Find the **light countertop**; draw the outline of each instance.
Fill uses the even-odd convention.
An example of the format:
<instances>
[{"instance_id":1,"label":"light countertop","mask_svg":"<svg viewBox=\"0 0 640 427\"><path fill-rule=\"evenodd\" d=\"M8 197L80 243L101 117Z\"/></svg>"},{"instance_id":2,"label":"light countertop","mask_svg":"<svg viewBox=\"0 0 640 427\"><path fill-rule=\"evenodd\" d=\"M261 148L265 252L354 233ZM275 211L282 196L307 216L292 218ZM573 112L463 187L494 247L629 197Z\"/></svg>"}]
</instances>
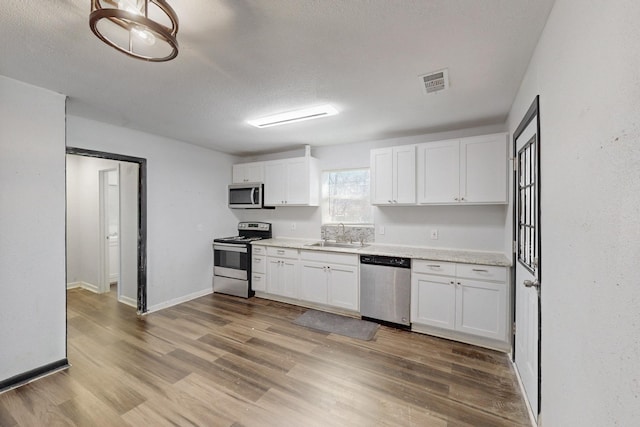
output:
<instances>
[{"instance_id":1,"label":"light countertop","mask_svg":"<svg viewBox=\"0 0 640 427\"><path fill-rule=\"evenodd\" d=\"M375 244L377 243L368 244L361 248L343 248L307 246L320 240L289 238L273 238L253 242L252 244L256 245L318 251L390 256L448 262L500 266L508 267L512 264L504 253L450 249L441 249L425 247L397 245Z\"/></svg>"}]
</instances>

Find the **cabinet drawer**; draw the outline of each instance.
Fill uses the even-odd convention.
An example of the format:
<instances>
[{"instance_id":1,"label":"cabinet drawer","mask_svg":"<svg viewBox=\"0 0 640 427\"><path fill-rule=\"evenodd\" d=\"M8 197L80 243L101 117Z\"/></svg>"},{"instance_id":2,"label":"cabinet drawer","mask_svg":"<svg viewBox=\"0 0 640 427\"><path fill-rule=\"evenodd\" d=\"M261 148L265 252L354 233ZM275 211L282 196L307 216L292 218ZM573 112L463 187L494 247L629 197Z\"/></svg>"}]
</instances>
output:
<instances>
[{"instance_id":1,"label":"cabinet drawer","mask_svg":"<svg viewBox=\"0 0 640 427\"><path fill-rule=\"evenodd\" d=\"M507 281L507 268L498 266L477 265L469 264L457 264L457 277L474 279L479 280L483 280L505 282Z\"/></svg>"},{"instance_id":2,"label":"cabinet drawer","mask_svg":"<svg viewBox=\"0 0 640 427\"><path fill-rule=\"evenodd\" d=\"M252 256L252 272L257 273L266 273L266 257L264 256L254 256L256 255Z\"/></svg>"},{"instance_id":3,"label":"cabinet drawer","mask_svg":"<svg viewBox=\"0 0 640 427\"><path fill-rule=\"evenodd\" d=\"M298 259L298 250L296 249L276 247L267 247L267 255L271 257L276 257L287 258Z\"/></svg>"},{"instance_id":4,"label":"cabinet drawer","mask_svg":"<svg viewBox=\"0 0 640 427\"><path fill-rule=\"evenodd\" d=\"M266 255L266 247L262 246L258 246L252 245L252 254L255 255Z\"/></svg>"},{"instance_id":5,"label":"cabinet drawer","mask_svg":"<svg viewBox=\"0 0 640 427\"><path fill-rule=\"evenodd\" d=\"M358 265L358 255L354 254L337 253L318 251L304 251L304 249L301 253L301 260L312 261L327 264L342 264L356 266Z\"/></svg>"},{"instance_id":6,"label":"cabinet drawer","mask_svg":"<svg viewBox=\"0 0 640 427\"><path fill-rule=\"evenodd\" d=\"M264 274L256 273L252 273L251 280L251 285L253 290L256 291L261 291L266 292L266 275Z\"/></svg>"},{"instance_id":7,"label":"cabinet drawer","mask_svg":"<svg viewBox=\"0 0 640 427\"><path fill-rule=\"evenodd\" d=\"M414 259L412 262L412 271L415 273L421 273L441 275L450 276L456 276L456 263L436 261L424 260L418 260Z\"/></svg>"}]
</instances>

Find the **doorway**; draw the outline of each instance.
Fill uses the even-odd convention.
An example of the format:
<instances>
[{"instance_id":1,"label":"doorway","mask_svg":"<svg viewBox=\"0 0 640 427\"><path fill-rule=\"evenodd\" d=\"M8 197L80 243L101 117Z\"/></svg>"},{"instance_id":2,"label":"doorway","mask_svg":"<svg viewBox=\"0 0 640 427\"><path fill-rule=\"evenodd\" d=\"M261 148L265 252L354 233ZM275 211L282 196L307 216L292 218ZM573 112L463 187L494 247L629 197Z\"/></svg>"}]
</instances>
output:
<instances>
[{"instance_id":1,"label":"doorway","mask_svg":"<svg viewBox=\"0 0 640 427\"><path fill-rule=\"evenodd\" d=\"M120 242L120 197L121 199L119 180L120 182L120 163L115 163L116 168L99 170L99 226L101 233L100 238L102 245L100 252L100 287L102 293L114 290L118 300L121 301L124 296L119 285L120 279L120 251L121 247ZM126 302L131 304L131 300ZM135 305L135 298L133 301Z\"/></svg>"},{"instance_id":2,"label":"doorway","mask_svg":"<svg viewBox=\"0 0 640 427\"><path fill-rule=\"evenodd\" d=\"M514 133L514 155L515 159L514 178L514 252L514 317L515 321L514 352L514 363L522 384L533 415L537 421L541 408L541 281L541 209L540 196L541 192L539 96L537 96Z\"/></svg>"},{"instance_id":3,"label":"doorway","mask_svg":"<svg viewBox=\"0 0 640 427\"><path fill-rule=\"evenodd\" d=\"M67 146L67 155L115 161L106 163L99 173L100 205L96 207L95 218L99 218L99 241L95 247L99 253L93 258L98 265L99 277L95 281L108 287L112 273L109 268L108 256L110 235L115 234L110 226L108 217L109 169L118 169L117 180L119 189L118 206L119 215L117 230L119 261L117 293L120 301L136 306L138 314L144 314L147 310L146 262L146 159ZM69 222L74 220L72 215L82 216L83 212L76 212L70 202L70 194L67 190L67 227L69 231ZM74 251L76 242L67 235L67 252ZM97 292L109 290L97 287ZM93 217L93 213L89 212L84 216ZM67 270L68 279L70 274L68 263ZM71 282L74 277L70 277Z\"/></svg>"}]
</instances>

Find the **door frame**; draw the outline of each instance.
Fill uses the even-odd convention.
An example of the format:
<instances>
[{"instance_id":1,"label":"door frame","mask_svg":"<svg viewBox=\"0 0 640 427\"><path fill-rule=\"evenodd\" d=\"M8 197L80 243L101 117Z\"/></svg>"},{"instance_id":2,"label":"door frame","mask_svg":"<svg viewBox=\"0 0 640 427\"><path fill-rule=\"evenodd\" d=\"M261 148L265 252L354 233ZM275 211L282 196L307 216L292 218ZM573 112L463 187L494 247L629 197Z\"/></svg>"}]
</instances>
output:
<instances>
[{"instance_id":1,"label":"door frame","mask_svg":"<svg viewBox=\"0 0 640 427\"><path fill-rule=\"evenodd\" d=\"M513 238L512 253L513 265L511 269L511 274L513 286L512 301L513 310L512 314L515 326L512 330L512 360L515 364L516 354L516 341L515 330L518 325L515 325L516 313L516 294L518 291L518 287L516 283L517 243L518 229L518 172L515 166L517 162L517 139L530 124L536 118L536 135L537 141L536 154L538 159L536 167L537 217L538 222L537 224L538 230L536 242L538 250L538 258L537 273L539 282L542 283L542 253L541 238L542 234L541 197L541 178L540 170L541 148L539 95L536 96L520 123L513 134L513 165L512 169L513 173L512 234ZM542 325L541 301L542 299L542 286L538 290L538 371L537 375L538 387L538 394L537 398L538 408L536 416L541 413L541 385L542 373L541 369L542 361L541 357Z\"/></svg>"},{"instance_id":2,"label":"door frame","mask_svg":"<svg viewBox=\"0 0 640 427\"><path fill-rule=\"evenodd\" d=\"M139 164L138 189L138 233L137 263L138 267L137 278L137 314L143 314L147 312L147 252L146 248L147 236L147 174L146 167L147 159L113 153L66 146L66 154L70 154L82 156L134 163Z\"/></svg>"}]
</instances>

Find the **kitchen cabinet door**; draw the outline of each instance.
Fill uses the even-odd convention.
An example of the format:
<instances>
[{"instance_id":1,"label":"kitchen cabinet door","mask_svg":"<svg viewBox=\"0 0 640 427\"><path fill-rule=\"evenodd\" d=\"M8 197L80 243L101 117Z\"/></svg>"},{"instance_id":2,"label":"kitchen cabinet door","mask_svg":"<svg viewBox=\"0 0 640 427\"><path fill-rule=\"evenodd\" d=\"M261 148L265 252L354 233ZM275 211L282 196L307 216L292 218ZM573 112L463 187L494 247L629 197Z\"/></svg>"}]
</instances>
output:
<instances>
[{"instance_id":1,"label":"kitchen cabinet door","mask_svg":"<svg viewBox=\"0 0 640 427\"><path fill-rule=\"evenodd\" d=\"M292 298L297 298L297 261L288 259L278 259L268 258L267 277L267 292L276 295Z\"/></svg>"},{"instance_id":2,"label":"kitchen cabinet door","mask_svg":"<svg viewBox=\"0 0 640 427\"><path fill-rule=\"evenodd\" d=\"M281 267L282 293L279 295L285 296L291 298L298 298L298 285L299 281L298 272L298 262L291 260L283 260Z\"/></svg>"},{"instance_id":3,"label":"kitchen cabinet door","mask_svg":"<svg viewBox=\"0 0 640 427\"><path fill-rule=\"evenodd\" d=\"M416 204L416 168L415 145L409 146L404 146L371 150L370 156L371 174L371 204L385 205L408 204Z\"/></svg>"},{"instance_id":4,"label":"kitchen cabinet door","mask_svg":"<svg viewBox=\"0 0 640 427\"><path fill-rule=\"evenodd\" d=\"M303 261L301 264L301 279L299 289L299 295L300 299L305 301L323 304L327 304L328 298L328 289L326 265L314 262Z\"/></svg>"},{"instance_id":5,"label":"kitchen cabinet door","mask_svg":"<svg viewBox=\"0 0 640 427\"><path fill-rule=\"evenodd\" d=\"M460 183L460 193L462 201L469 203L507 203L507 181L508 155L506 134L496 134L462 139L460 145L461 164Z\"/></svg>"},{"instance_id":6,"label":"kitchen cabinet door","mask_svg":"<svg viewBox=\"0 0 640 427\"><path fill-rule=\"evenodd\" d=\"M286 166L284 161L279 161L277 162L265 162L264 173L264 204L270 206L275 206L284 205L286 200L286 181L287 177L286 170Z\"/></svg>"},{"instance_id":7,"label":"kitchen cabinet door","mask_svg":"<svg viewBox=\"0 0 640 427\"><path fill-rule=\"evenodd\" d=\"M260 182L264 181L264 162L254 162L250 163L239 164L233 165L232 170L232 179L233 183Z\"/></svg>"},{"instance_id":8,"label":"kitchen cabinet door","mask_svg":"<svg viewBox=\"0 0 640 427\"><path fill-rule=\"evenodd\" d=\"M441 277L422 274L412 274L412 287L411 310L412 322L451 330L455 329L456 311L456 292L455 279L451 277Z\"/></svg>"},{"instance_id":9,"label":"kitchen cabinet door","mask_svg":"<svg viewBox=\"0 0 640 427\"><path fill-rule=\"evenodd\" d=\"M251 282L252 290L255 291L261 292L265 292L267 291L266 284L266 276L265 274L257 273L252 273L251 278Z\"/></svg>"},{"instance_id":10,"label":"kitchen cabinet door","mask_svg":"<svg viewBox=\"0 0 640 427\"><path fill-rule=\"evenodd\" d=\"M506 333L508 322L506 284L502 283L494 283L471 280L458 279L456 285L457 289L456 298L456 329L463 332L503 341L509 340Z\"/></svg>"},{"instance_id":11,"label":"kitchen cabinet door","mask_svg":"<svg viewBox=\"0 0 640 427\"><path fill-rule=\"evenodd\" d=\"M264 183L264 204L267 206L317 206L319 202L319 172L317 166L317 160L310 157L302 157L282 160L265 162Z\"/></svg>"},{"instance_id":12,"label":"kitchen cabinet door","mask_svg":"<svg viewBox=\"0 0 640 427\"><path fill-rule=\"evenodd\" d=\"M392 204L393 196L393 173L392 148L379 149L371 150L370 156L371 178L371 203L379 205Z\"/></svg>"},{"instance_id":13,"label":"kitchen cabinet door","mask_svg":"<svg viewBox=\"0 0 640 427\"><path fill-rule=\"evenodd\" d=\"M458 203L460 198L460 155L459 140L450 140L446 141L423 144L418 147L418 203L449 204Z\"/></svg>"},{"instance_id":14,"label":"kitchen cabinet door","mask_svg":"<svg viewBox=\"0 0 640 427\"><path fill-rule=\"evenodd\" d=\"M286 163L286 204L303 205L308 205L310 200L310 186L309 181L310 177L308 164L306 158L298 158L294 159L289 159Z\"/></svg>"},{"instance_id":15,"label":"kitchen cabinet door","mask_svg":"<svg viewBox=\"0 0 640 427\"><path fill-rule=\"evenodd\" d=\"M333 306L354 311L359 311L359 271L357 266L329 265L327 269L329 294L328 292L328 303Z\"/></svg>"},{"instance_id":16,"label":"kitchen cabinet door","mask_svg":"<svg viewBox=\"0 0 640 427\"><path fill-rule=\"evenodd\" d=\"M397 147L393 149L393 170L394 176L393 183L394 203L403 204L416 204L416 147L412 145L410 146Z\"/></svg>"}]
</instances>

